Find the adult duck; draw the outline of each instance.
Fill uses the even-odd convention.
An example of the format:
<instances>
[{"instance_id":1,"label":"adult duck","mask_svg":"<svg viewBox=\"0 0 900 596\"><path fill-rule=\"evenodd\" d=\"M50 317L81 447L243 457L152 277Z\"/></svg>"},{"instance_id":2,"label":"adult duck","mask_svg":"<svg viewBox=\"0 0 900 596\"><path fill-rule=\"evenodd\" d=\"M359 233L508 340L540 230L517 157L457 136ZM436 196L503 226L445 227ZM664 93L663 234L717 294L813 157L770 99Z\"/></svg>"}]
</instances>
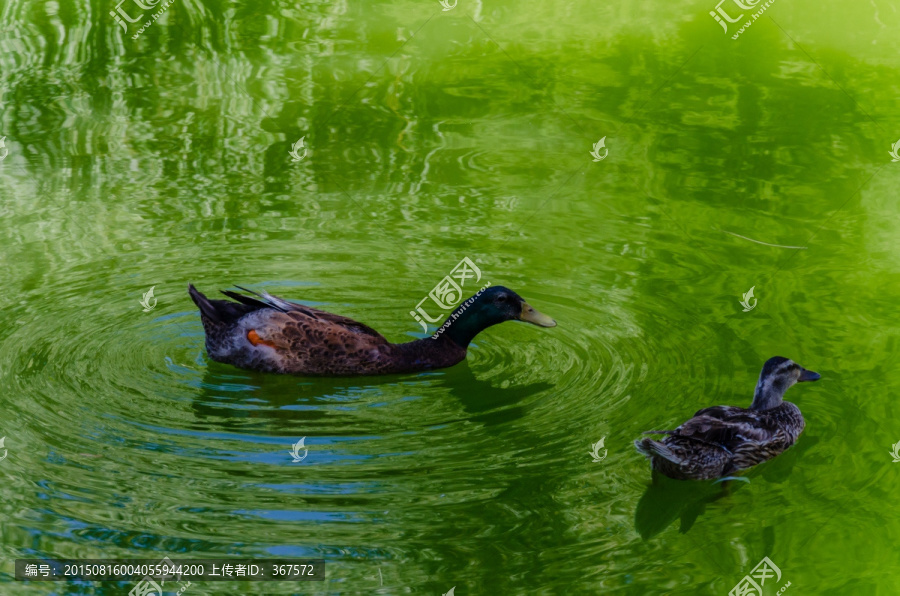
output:
<instances>
[{"instance_id":1,"label":"adult duck","mask_svg":"<svg viewBox=\"0 0 900 596\"><path fill-rule=\"evenodd\" d=\"M673 431L648 431L644 434L667 434L661 442L646 438L634 442L636 449L651 460L652 469L672 478L701 480L721 478L774 458L794 444L806 425L800 409L792 403L783 401L783 395L794 383L819 380L820 375L807 369L784 357L773 357L766 362L761 373L750 409L731 406L718 406L702 409Z\"/></svg>"},{"instance_id":2,"label":"adult duck","mask_svg":"<svg viewBox=\"0 0 900 596\"><path fill-rule=\"evenodd\" d=\"M355 320L284 300L264 292L258 293L241 288L255 297L228 291L221 292L235 301L210 300L189 284L189 294L199 309L206 337L206 349L212 360L258 371L311 376L349 376L409 373L449 367L465 359L468 345L476 335L490 326L510 320L520 320L544 327L555 327L556 321L534 309L516 293L502 286L489 287L464 303L449 316L444 331L436 336L399 344L390 343L378 332Z\"/></svg>"}]
</instances>

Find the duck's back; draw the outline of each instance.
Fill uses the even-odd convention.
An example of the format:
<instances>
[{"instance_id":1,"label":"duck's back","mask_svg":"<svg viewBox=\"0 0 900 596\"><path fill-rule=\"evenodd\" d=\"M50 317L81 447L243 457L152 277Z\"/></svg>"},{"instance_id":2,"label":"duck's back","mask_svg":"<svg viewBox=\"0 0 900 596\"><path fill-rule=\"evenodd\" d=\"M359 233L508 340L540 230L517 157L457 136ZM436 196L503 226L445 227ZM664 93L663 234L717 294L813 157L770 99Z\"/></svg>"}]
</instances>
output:
<instances>
[{"instance_id":1,"label":"duck's back","mask_svg":"<svg viewBox=\"0 0 900 596\"><path fill-rule=\"evenodd\" d=\"M703 409L673 431L660 431L667 435L661 442L646 438L635 443L638 450L651 458L653 469L673 478L682 479L715 479L751 467L778 455L794 444L805 425L800 409L792 403L784 402L775 408L759 411L729 406L719 406Z\"/></svg>"},{"instance_id":2,"label":"duck's back","mask_svg":"<svg viewBox=\"0 0 900 596\"><path fill-rule=\"evenodd\" d=\"M286 313L270 310L254 313L258 317L247 317L238 324L249 334L252 328L258 338L256 348L264 349L276 372L311 375L346 374L363 374L379 372L379 351L387 348L390 344L380 334L355 321L327 313L330 317L319 316L320 310L313 315L296 309ZM275 349L265 350L267 346Z\"/></svg>"},{"instance_id":3,"label":"duck's back","mask_svg":"<svg viewBox=\"0 0 900 596\"><path fill-rule=\"evenodd\" d=\"M421 340L404 344L392 344L374 329L350 318L294 303L266 294L253 298L228 291L222 292L237 301L210 300L191 285L188 292L200 309L206 337L207 352L213 360L256 371L316 376L355 376L411 372L451 366L465 358L466 350L444 337L437 340Z\"/></svg>"},{"instance_id":4,"label":"duck's back","mask_svg":"<svg viewBox=\"0 0 900 596\"><path fill-rule=\"evenodd\" d=\"M732 451L746 442L763 443L780 440L782 436L792 444L803 429L805 423L798 407L790 402L782 402L778 407L760 411L731 406L716 406L700 410L690 419L676 429L675 433L682 436L690 436L721 445Z\"/></svg>"},{"instance_id":5,"label":"duck's back","mask_svg":"<svg viewBox=\"0 0 900 596\"><path fill-rule=\"evenodd\" d=\"M729 456L721 474L742 470L777 456L792 445L803 430L805 423L798 407L790 402L783 402L778 407L767 410L759 411L730 406L718 406L704 409L699 411L664 440L664 444L678 444L686 447L692 443L703 443L711 449L722 448Z\"/></svg>"},{"instance_id":6,"label":"duck's back","mask_svg":"<svg viewBox=\"0 0 900 596\"><path fill-rule=\"evenodd\" d=\"M227 291L223 293L237 301L211 300L190 285L189 292L201 311L201 318L206 334L207 351L213 360L264 372L321 375L348 373L365 374L376 372L383 363L379 357L380 352L390 347L386 339L373 329L352 319L288 301L266 294L257 299Z\"/></svg>"}]
</instances>

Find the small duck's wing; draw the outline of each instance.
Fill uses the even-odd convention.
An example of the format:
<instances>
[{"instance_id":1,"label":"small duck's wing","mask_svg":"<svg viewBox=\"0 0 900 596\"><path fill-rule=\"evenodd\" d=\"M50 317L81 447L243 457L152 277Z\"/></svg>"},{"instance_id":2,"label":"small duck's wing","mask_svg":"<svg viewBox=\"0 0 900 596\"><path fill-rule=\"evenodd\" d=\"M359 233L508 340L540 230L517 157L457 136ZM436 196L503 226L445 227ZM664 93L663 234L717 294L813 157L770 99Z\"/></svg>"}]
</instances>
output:
<instances>
[{"instance_id":1,"label":"small duck's wing","mask_svg":"<svg viewBox=\"0 0 900 596\"><path fill-rule=\"evenodd\" d=\"M714 406L699 410L694 415L694 417L703 416L711 417L723 420L727 420L738 415L750 411L743 408L732 406Z\"/></svg>"},{"instance_id":2,"label":"small duck's wing","mask_svg":"<svg viewBox=\"0 0 900 596\"><path fill-rule=\"evenodd\" d=\"M734 446L733 469L740 470L751 467L768 460L782 453L792 445L793 441L783 429L779 428L769 429L764 440L752 441L745 441Z\"/></svg>"},{"instance_id":3,"label":"small duck's wing","mask_svg":"<svg viewBox=\"0 0 900 596\"><path fill-rule=\"evenodd\" d=\"M698 411L696 415L677 428L674 434L678 436L696 439L708 443L723 447L732 453L742 445L764 443L772 440L777 432L777 428L770 428L764 419L754 412L742 408L727 406L717 406Z\"/></svg>"}]
</instances>

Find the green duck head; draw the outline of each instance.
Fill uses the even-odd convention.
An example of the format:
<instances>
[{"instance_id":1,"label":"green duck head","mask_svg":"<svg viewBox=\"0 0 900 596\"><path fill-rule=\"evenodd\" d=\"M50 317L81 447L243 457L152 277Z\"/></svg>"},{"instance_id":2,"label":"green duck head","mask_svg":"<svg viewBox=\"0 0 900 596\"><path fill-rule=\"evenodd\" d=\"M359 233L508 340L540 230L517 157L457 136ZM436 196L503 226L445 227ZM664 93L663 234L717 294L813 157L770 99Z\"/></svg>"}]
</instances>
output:
<instances>
[{"instance_id":1,"label":"green duck head","mask_svg":"<svg viewBox=\"0 0 900 596\"><path fill-rule=\"evenodd\" d=\"M557 325L553 319L537 311L515 292L503 286L492 286L481 291L462 303L445 321L435 334L435 338L443 334L462 347L467 347L473 338L479 333L490 326L504 322L516 320L523 321L542 327L553 327Z\"/></svg>"},{"instance_id":2,"label":"green duck head","mask_svg":"<svg viewBox=\"0 0 900 596\"><path fill-rule=\"evenodd\" d=\"M761 373L750 409L759 411L766 410L779 406L783 400L783 396L787 389L799 382L815 381L821 378L819 374L806 369L787 358L776 356L766 361Z\"/></svg>"}]
</instances>

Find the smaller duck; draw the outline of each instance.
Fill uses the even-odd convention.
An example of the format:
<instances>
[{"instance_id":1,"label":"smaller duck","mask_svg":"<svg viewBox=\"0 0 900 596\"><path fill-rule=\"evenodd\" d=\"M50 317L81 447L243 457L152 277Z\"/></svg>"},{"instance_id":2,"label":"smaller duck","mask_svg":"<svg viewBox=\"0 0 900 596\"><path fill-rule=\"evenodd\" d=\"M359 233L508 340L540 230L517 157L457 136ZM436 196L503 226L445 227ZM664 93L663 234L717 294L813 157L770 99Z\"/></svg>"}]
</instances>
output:
<instances>
[{"instance_id":1,"label":"smaller duck","mask_svg":"<svg viewBox=\"0 0 900 596\"><path fill-rule=\"evenodd\" d=\"M533 308L513 291L501 286L490 287L463 303L448 317L442 334L401 344L391 343L375 330L352 319L281 299L265 292L258 293L243 289L256 297L229 291L222 292L233 301L209 299L189 284L189 294L199 309L206 337L206 349L212 360L257 371L310 376L350 376L413 373L452 366L464 360L471 340L486 328L507 321L520 320L542 327L555 327L557 322Z\"/></svg>"},{"instance_id":2,"label":"smaller duck","mask_svg":"<svg viewBox=\"0 0 900 596\"><path fill-rule=\"evenodd\" d=\"M804 429L805 423L799 408L792 403L783 401L785 391L798 382L817 381L821 376L784 357L774 357L765 362L756 388L753 401L749 409L730 406L718 406L702 409L675 430L665 431L648 431L643 434L667 434L661 442L647 438L633 442L638 451L650 459L652 469L674 479L705 480L723 478L773 458L792 446Z\"/></svg>"}]
</instances>

